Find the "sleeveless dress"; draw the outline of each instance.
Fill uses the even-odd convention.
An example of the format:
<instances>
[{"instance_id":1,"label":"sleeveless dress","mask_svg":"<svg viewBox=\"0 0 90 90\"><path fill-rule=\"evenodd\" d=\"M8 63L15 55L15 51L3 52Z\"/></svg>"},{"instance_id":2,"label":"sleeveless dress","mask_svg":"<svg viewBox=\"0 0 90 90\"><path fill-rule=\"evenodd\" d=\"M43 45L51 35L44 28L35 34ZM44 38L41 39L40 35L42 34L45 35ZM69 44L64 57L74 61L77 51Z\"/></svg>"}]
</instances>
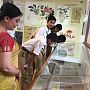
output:
<instances>
[{"instance_id":1,"label":"sleeveless dress","mask_svg":"<svg viewBox=\"0 0 90 90\"><path fill-rule=\"evenodd\" d=\"M14 39L6 32L0 32L0 53L13 51L13 50L15 43ZM0 72L0 90L16 90L15 76L10 76L3 74L5 73ZM12 64L16 67L17 67L17 61L13 60L14 59L16 58L12 58ZM7 62L8 62L8 61L7 60Z\"/></svg>"}]
</instances>

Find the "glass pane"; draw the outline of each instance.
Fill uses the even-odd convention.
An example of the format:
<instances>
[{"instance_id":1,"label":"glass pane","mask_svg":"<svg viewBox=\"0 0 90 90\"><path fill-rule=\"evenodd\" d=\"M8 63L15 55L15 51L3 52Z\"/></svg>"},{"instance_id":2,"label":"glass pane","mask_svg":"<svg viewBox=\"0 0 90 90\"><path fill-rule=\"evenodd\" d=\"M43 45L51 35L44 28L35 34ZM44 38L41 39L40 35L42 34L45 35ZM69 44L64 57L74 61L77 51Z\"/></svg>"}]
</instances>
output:
<instances>
[{"instance_id":1,"label":"glass pane","mask_svg":"<svg viewBox=\"0 0 90 90\"><path fill-rule=\"evenodd\" d=\"M73 43L66 43L64 44L58 44L55 50L51 56L50 60L48 61L48 65L45 67L44 68L43 72L37 80L32 90L90 90L90 71L89 66L90 68L89 64L90 64L89 60L90 56L88 55L90 55L90 51L82 44L78 43L77 44ZM45 74L45 71L49 71L49 73ZM47 70L46 68L47 66Z\"/></svg>"}]
</instances>

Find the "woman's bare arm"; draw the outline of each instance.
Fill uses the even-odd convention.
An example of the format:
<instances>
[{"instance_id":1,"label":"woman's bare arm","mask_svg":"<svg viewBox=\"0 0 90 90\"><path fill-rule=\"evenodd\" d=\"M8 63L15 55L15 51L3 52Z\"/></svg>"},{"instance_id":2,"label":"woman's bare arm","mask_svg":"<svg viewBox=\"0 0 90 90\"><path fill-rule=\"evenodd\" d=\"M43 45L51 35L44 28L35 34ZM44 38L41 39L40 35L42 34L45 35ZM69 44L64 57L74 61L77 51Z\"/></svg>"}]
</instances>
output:
<instances>
[{"instance_id":1,"label":"woman's bare arm","mask_svg":"<svg viewBox=\"0 0 90 90\"><path fill-rule=\"evenodd\" d=\"M11 51L9 52L4 52L0 53L0 70L6 74L9 75L13 75L11 76L16 75L19 73L19 69L15 68L12 63L12 52Z\"/></svg>"}]
</instances>

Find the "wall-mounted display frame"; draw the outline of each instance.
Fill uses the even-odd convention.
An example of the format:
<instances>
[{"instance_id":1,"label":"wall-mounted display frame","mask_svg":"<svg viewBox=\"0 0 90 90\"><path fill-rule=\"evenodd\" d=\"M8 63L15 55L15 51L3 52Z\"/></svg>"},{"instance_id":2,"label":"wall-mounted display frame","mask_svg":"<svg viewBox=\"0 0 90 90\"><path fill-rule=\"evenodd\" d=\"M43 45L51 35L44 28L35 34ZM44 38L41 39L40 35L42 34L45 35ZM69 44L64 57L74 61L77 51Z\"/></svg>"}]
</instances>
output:
<instances>
[{"instance_id":1,"label":"wall-mounted display frame","mask_svg":"<svg viewBox=\"0 0 90 90\"><path fill-rule=\"evenodd\" d=\"M73 7L72 9L71 22L74 23L80 23L81 15L81 11L83 10L79 7Z\"/></svg>"}]
</instances>

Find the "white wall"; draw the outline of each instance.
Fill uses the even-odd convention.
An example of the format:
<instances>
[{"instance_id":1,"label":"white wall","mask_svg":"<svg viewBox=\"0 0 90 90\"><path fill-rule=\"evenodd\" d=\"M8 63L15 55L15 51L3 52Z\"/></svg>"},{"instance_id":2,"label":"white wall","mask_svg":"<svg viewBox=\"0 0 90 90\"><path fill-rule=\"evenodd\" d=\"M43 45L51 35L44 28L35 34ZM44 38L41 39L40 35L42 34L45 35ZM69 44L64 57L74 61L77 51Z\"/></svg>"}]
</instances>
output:
<instances>
[{"instance_id":1,"label":"white wall","mask_svg":"<svg viewBox=\"0 0 90 90\"><path fill-rule=\"evenodd\" d=\"M23 1L25 6L23 6L24 11L25 9L24 14L24 26L29 26L40 27L41 25L45 25L46 24L45 19L39 19L40 17L33 15L34 16L30 15L33 13L29 11L27 7L33 3L31 2L35 2L35 4L40 5L40 4L45 5L50 5L48 6L52 7L52 5L55 10L55 16L57 19L58 22L59 20L58 13L57 12L57 8L61 6L70 6L69 20L64 22L65 23L57 22L60 23L63 25L63 31L71 29L72 30L75 32L76 38L74 39L69 39L70 43L72 41L80 42L81 33L82 33L83 20L85 12L86 6L86 0L81 0L84 2L82 3L81 4L80 0L55 0L57 1L53 0L52 0L52 4L51 1L51 0L46 1L48 0L18 0L20 1L16 0L13 2L17 1L18 2L22 1L23 4ZM80 23L73 23L71 22L72 10L73 7L80 7L82 9L81 14ZM37 21L38 23L34 25L34 23L36 23ZM33 21L35 22L32 22Z\"/></svg>"},{"instance_id":2,"label":"white wall","mask_svg":"<svg viewBox=\"0 0 90 90\"><path fill-rule=\"evenodd\" d=\"M0 0L0 8L2 6L3 2L3 0Z\"/></svg>"}]
</instances>

